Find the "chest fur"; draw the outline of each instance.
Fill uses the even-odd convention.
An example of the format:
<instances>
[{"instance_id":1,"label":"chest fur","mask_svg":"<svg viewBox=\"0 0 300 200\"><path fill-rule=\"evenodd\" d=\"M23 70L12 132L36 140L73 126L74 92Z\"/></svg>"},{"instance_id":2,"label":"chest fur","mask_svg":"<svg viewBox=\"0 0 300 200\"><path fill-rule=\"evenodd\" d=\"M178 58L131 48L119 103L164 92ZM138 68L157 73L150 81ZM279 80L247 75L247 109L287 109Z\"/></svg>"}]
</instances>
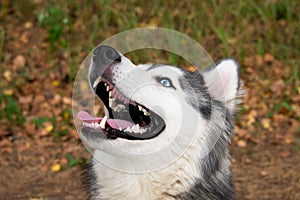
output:
<instances>
[{"instance_id":1,"label":"chest fur","mask_svg":"<svg viewBox=\"0 0 300 200\"><path fill-rule=\"evenodd\" d=\"M93 199L99 199L104 200L108 199L112 200L117 199L124 199L124 197L134 200L147 199L176 199L176 196L189 190L193 185L195 180L201 178L200 175L199 166L196 165L195 158L184 156L168 167L154 172L143 174L135 174L117 171L105 166L94 158L93 161L93 170L96 177L95 182L97 190Z\"/></svg>"}]
</instances>

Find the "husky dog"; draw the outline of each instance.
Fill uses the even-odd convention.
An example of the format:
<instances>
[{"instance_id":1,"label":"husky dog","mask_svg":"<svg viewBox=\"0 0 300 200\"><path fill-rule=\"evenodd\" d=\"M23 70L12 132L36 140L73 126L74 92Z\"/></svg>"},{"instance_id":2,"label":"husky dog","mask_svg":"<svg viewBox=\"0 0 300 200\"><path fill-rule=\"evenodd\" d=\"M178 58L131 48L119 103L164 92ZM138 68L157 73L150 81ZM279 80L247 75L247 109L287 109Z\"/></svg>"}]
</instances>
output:
<instances>
[{"instance_id":1,"label":"husky dog","mask_svg":"<svg viewBox=\"0 0 300 200\"><path fill-rule=\"evenodd\" d=\"M105 117L94 117L84 111L78 112L78 118L84 123L80 135L82 140L93 152L93 157L86 175L88 179L89 199L94 200L118 200L122 199L141 200L174 199L178 200L203 199L216 199L227 200L236 199L231 178L229 147L233 134L233 119L240 91L239 66L233 59L224 59L208 69L201 72L192 72L169 65L155 64L134 65L130 60L113 48L108 46L99 46L94 50L89 69L88 79L92 90L102 101L105 106ZM147 156L151 154L155 156Z\"/></svg>"}]
</instances>

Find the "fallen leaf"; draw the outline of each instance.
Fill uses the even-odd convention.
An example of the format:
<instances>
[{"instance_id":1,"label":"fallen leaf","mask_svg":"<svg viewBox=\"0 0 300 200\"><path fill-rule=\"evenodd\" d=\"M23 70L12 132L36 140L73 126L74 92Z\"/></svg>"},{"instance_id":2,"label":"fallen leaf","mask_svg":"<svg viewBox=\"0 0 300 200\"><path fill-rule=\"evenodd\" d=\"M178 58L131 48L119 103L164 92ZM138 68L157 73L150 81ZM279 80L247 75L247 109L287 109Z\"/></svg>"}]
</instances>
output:
<instances>
[{"instance_id":1,"label":"fallen leaf","mask_svg":"<svg viewBox=\"0 0 300 200\"><path fill-rule=\"evenodd\" d=\"M260 175L265 176L269 175L268 174L268 172L263 170L263 171L260 172Z\"/></svg>"},{"instance_id":2,"label":"fallen leaf","mask_svg":"<svg viewBox=\"0 0 300 200\"><path fill-rule=\"evenodd\" d=\"M262 123L263 128L268 129L270 128L270 122L271 122L269 118L265 118L261 120L261 125Z\"/></svg>"},{"instance_id":3,"label":"fallen leaf","mask_svg":"<svg viewBox=\"0 0 300 200\"><path fill-rule=\"evenodd\" d=\"M54 80L53 82L52 80L52 85L56 87L58 87L60 84L60 82L56 80Z\"/></svg>"},{"instance_id":4,"label":"fallen leaf","mask_svg":"<svg viewBox=\"0 0 300 200\"><path fill-rule=\"evenodd\" d=\"M22 43L27 45L29 42L28 33L26 32L22 34L20 38L20 40Z\"/></svg>"},{"instance_id":5,"label":"fallen leaf","mask_svg":"<svg viewBox=\"0 0 300 200\"><path fill-rule=\"evenodd\" d=\"M266 55L265 53L264 60L265 62L270 63L274 60L273 56L271 54L267 53Z\"/></svg>"},{"instance_id":6,"label":"fallen leaf","mask_svg":"<svg viewBox=\"0 0 300 200\"><path fill-rule=\"evenodd\" d=\"M272 83L272 86L271 84L270 88L273 93L277 93L278 94L282 93L283 89L284 89L285 85L284 81L281 79L278 80Z\"/></svg>"},{"instance_id":7,"label":"fallen leaf","mask_svg":"<svg viewBox=\"0 0 300 200\"><path fill-rule=\"evenodd\" d=\"M290 138L285 138L285 142L284 140L285 144L290 144L294 143L294 139Z\"/></svg>"},{"instance_id":8,"label":"fallen leaf","mask_svg":"<svg viewBox=\"0 0 300 200\"><path fill-rule=\"evenodd\" d=\"M49 122L45 122L45 131L46 129L47 133L50 133L54 128L53 124L52 124Z\"/></svg>"},{"instance_id":9,"label":"fallen leaf","mask_svg":"<svg viewBox=\"0 0 300 200\"><path fill-rule=\"evenodd\" d=\"M255 110L251 110L249 114L247 116L246 114L247 120L246 124L249 126L255 122L256 122L255 116L256 117L257 116L257 112Z\"/></svg>"},{"instance_id":10,"label":"fallen leaf","mask_svg":"<svg viewBox=\"0 0 300 200\"><path fill-rule=\"evenodd\" d=\"M15 57L13 61L13 64L18 67L24 67L26 63L25 57L23 55L19 55Z\"/></svg>"},{"instance_id":11,"label":"fallen leaf","mask_svg":"<svg viewBox=\"0 0 300 200\"><path fill-rule=\"evenodd\" d=\"M61 169L61 165L59 164L55 164L51 166L51 171L55 172L59 172Z\"/></svg>"},{"instance_id":12,"label":"fallen leaf","mask_svg":"<svg viewBox=\"0 0 300 200\"><path fill-rule=\"evenodd\" d=\"M62 100L64 104L71 105L72 103L72 99L68 97L63 97Z\"/></svg>"},{"instance_id":13,"label":"fallen leaf","mask_svg":"<svg viewBox=\"0 0 300 200\"><path fill-rule=\"evenodd\" d=\"M6 70L3 75L5 79L9 82L11 81L11 72L8 70Z\"/></svg>"},{"instance_id":14,"label":"fallen leaf","mask_svg":"<svg viewBox=\"0 0 300 200\"><path fill-rule=\"evenodd\" d=\"M4 91L3 89L3 94L10 96L13 94L13 90L11 89L5 89Z\"/></svg>"},{"instance_id":15,"label":"fallen leaf","mask_svg":"<svg viewBox=\"0 0 300 200\"><path fill-rule=\"evenodd\" d=\"M31 102L32 102L33 96L21 96L21 98L20 96L18 100L20 104L27 104Z\"/></svg>"},{"instance_id":16,"label":"fallen leaf","mask_svg":"<svg viewBox=\"0 0 300 200\"><path fill-rule=\"evenodd\" d=\"M33 26L32 22L28 21L26 23L25 21L24 28L28 29L32 27Z\"/></svg>"},{"instance_id":17,"label":"fallen leaf","mask_svg":"<svg viewBox=\"0 0 300 200\"><path fill-rule=\"evenodd\" d=\"M263 64L263 60L261 55L256 55L255 58L255 62L257 66L262 66Z\"/></svg>"},{"instance_id":18,"label":"fallen leaf","mask_svg":"<svg viewBox=\"0 0 300 200\"><path fill-rule=\"evenodd\" d=\"M66 166L68 164L68 160L64 157L60 159L62 160L60 161L61 163L61 165Z\"/></svg>"},{"instance_id":19,"label":"fallen leaf","mask_svg":"<svg viewBox=\"0 0 300 200\"><path fill-rule=\"evenodd\" d=\"M291 153L288 149L287 151L284 151L280 153L280 155L283 159L284 158L290 157Z\"/></svg>"},{"instance_id":20,"label":"fallen leaf","mask_svg":"<svg viewBox=\"0 0 300 200\"><path fill-rule=\"evenodd\" d=\"M191 72L195 72L196 70L196 68L195 67L191 65L192 66L188 66L187 69L187 70Z\"/></svg>"},{"instance_id":21,"label":"fallen leaf","mask_svg":"<svg viewBox=\"0 0 300 200\"><path fill-rule=\"evenodd\" d=\"M247 145L246 141L242 140L241 140L237 141L238 148L239 147L246 147Z\"/></svg>"}]
</instances>

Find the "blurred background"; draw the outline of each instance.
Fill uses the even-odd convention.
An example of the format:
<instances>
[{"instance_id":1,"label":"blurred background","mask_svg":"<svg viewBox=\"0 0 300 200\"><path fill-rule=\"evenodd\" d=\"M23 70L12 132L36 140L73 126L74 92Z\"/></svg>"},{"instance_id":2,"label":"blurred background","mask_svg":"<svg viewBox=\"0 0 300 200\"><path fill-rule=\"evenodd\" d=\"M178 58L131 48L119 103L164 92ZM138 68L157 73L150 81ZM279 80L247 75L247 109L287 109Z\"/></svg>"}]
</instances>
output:
<instances>
[{"instance_id":1,"label":"blurred background","mask_svg":"<svg viewBox=\"0 0 300 200\"><path fill-rule=\"evenodd\" d=\"M79 139L73 124L71 104L72 89L77 70L87 54L97 45L107 38L125 30L142 27L161 27L173 29L188 35L197 41L205 48L215 61L223 57L233 57L241 64L240 72L248 93L243 98L244 102L237 116L234 141L231 146L234 183L239 199L300 199L300 78L299 74L300 52L300 2L291 0L243 1L214 0L210 1L138 1L84 0L79 1L67 0L63 1L23 0L0 0L0 151L0 199L20 199L37 200L60 199L84 199L85 193L80 180L81 169L90 157ZM162 53L154 50L133 52L127 55L136 63L163 61L177 66L190 67L183 59L174 54Z\"/></svg>"}]
</instances>

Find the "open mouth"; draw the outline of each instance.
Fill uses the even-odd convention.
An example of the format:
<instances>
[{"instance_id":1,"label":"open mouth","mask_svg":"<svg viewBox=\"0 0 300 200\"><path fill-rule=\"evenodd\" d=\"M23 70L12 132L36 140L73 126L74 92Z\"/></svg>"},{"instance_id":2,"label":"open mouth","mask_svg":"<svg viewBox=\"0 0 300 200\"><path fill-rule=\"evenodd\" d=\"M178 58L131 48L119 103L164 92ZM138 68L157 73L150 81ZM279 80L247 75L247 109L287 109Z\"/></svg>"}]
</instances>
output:
<instances>
[{"instance_id":1,"label":"open mouth","mask_svg":"<svg viewBox=\"0 0 300 200\"><path fill-rule=\"evenodd\" d=\"M122 138L132 140L141 140L150 139L155 137L161 133L165 129L165 124L162 118L157 114L146 107L136 102L131 100L123 95L112 83L103 78L98 78L95 82L93 86L95 90L96 95L101 99L105 106L108 111L109 115L102 118L98 117L93 117L88 113L84 111L80 111L78 114L78 118L83 122L83 131L100 133L104 133L107 138L111 139Z\"/></svg>"}]
</instances>

